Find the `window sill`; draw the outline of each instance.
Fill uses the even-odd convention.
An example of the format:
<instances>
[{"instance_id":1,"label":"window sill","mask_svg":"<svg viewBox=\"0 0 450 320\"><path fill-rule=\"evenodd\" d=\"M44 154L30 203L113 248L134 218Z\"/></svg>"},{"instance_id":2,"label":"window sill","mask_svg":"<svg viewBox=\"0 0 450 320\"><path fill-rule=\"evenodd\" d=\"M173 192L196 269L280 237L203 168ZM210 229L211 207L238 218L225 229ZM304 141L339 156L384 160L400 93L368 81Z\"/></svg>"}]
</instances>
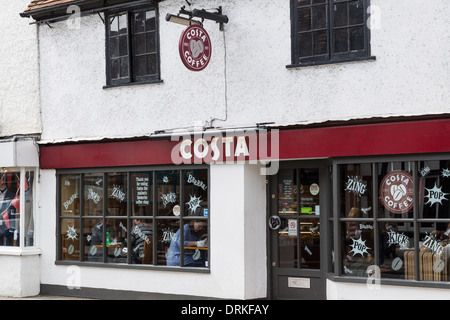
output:
<instances>
[{"instance_id":1,"label":"window sill","mask_svg":"<svg viewBox=\"0 0 450 320\"><path fill-rule=\"evenodd\" d=\"M151 84L159 84L163 83L163 80L151 80L149 81L133 82L127 83L123 83L107 85L103 86L103 89L115 88L118 87L131 86L135 86Z\"/></svg>"},{"instance_id":2,"label":"window sill","mask_svg":"<svg viewBox=\"0 0 450 320\"><path fill-rule=\"evenodd\" d=\"M91 262L86 262L57 260L54 265L76 265L82 267L97 267L114 268L126 270L127 269L149 270L160 271L176 272L197 273L210 274L210 268L180 267L175 267L160 265L152 265L130 264L113 263Z\"/></svg>"},{"instance_id":3,"label":"window sill","mask_svg":"<svg viewBox=\"0 0 450 320\"><path fill-rule=\"evenodd\" d=\"M0 247L0 256L22 256L35 255L39 255L42 253L41 249L34 247L28 247L24 248L16 247L10 247L4 246L6 247Z\"/></svg>"},{"instance_id":4,"label":"window sill","mask_svg":"<svg viewBox=\"0 0 450 320\"><path fill-rule=\"evenodd\" d=\"M402 286L406 287L427 288L435 288L450 289L450 282L421 281L411 280L395 279L382 278L380 281L380 285ZM327 274L327 279L332 280L330 281L345 283L343 282L350 283L368 284L373 285L374 283L374 278L353 277L347 276L339 276L332 274Z\"/></svg>"},{"instance_id":5,"label":"window sill","mask_svg":"<svg viewBox=\"0 0 450 320\"><path fill-rule=\"evenodd\" d=\"M375 61L377 57L373 56L372 56L367 57L353 58L347 60L329 61L310 62L306 63L296 64L291 64L286 66L287 69L295 69L300 68L317 66L326 65L330 65L348 63L360 62L369 61Z\"/></svg>"}]
</instances>

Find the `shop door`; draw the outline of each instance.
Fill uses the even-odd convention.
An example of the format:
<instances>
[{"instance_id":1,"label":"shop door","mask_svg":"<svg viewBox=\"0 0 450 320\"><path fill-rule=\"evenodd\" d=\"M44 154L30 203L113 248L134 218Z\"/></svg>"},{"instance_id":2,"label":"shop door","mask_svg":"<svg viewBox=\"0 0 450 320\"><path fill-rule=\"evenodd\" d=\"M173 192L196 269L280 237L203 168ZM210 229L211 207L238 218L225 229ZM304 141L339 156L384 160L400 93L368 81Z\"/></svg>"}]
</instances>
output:
<instances>
[{"instance_id":1,"label":"shop door","mask_svg":"<svg viewBox=\"0 0 450 320\"><path fill-rule=\"evenodd\" d=\"M271 282L269 295L271 299L325 299L325 271L327 255L326 240L328 208L330 208L331 167L322 162L298 163L280 167L278 174L271 177L269 181L269 198L268 215L270 247L269 252L269 269Z\"/></svg>"}]
</instances>

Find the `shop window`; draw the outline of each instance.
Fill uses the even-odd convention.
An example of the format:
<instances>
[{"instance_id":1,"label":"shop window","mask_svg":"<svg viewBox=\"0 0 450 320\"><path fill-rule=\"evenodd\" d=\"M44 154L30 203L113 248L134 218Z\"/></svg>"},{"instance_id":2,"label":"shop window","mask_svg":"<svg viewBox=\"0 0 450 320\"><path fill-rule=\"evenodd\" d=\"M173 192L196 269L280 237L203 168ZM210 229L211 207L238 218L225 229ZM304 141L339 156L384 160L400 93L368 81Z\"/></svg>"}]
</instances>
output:
<instances>
[{"instance_id":1,"label":"shop window","mask_svg":"<svg viewBox=\"0 0 450 320\"><path fill-rule=\"evenodd\" d=\"M3 168L0 173L0 246L19 247L27 247L34 246L34 197L33 193L34 177L34 171L30 171L23 168Z\"/></svg>"},{"instance_id":2,"label":"shop window","mask_svg":"<svg viewBox=\"0 0 450 320\"><path fill-rule=\"evenodd\" d=\"M116 13L108 13L106 19L106 30L107 40L106 44L107 66L107 85L114 85L134 83L153 82L157 82L160 80L159 73L159 56L158 23L157 10L154 8L145 8Z\"/></svg>"},{"instance_id":3,"label":"shop window","mask_svg":"<svg viewBox=\"0 0 450 320\"><path fill-rule=\"evenodd\" d=\"M292 37L293 65L348 61L355 60L369 56L369 31L366 25L367 17L368 0L291 0L292 14Z\"/></svg>"},{"instance_id":4,"label":"shop window","mask_svg":"<svg viewBox=\"0 0 450 320\"><path fill-rule=\"evenodd\" d=\"M422 281L449 282L450 278L450 160L431 160L429 161L404 161L342 164L338 165L338 182L339 200L337 206L339 213L340 246L341 250L339 274L344 276L368 278L368 270L374 270L374 266L378 268L380 279L396 279Z\"/></svg>"},{"instance_id":5,"label":"shop window","mask_svg":"<svg viewBox=\"0 0 450 320\"><path fill-rule=\"evenodd\" d=\"M204 168L178 170L157 170L90 172L76 172L62 173L58 174L59 190L58 261L85 262L101 264L136 265L158 267L181 267L209 268L209 254L208 238L209 230L209 210L208 169Z\"/></svg>"}]
</instances>

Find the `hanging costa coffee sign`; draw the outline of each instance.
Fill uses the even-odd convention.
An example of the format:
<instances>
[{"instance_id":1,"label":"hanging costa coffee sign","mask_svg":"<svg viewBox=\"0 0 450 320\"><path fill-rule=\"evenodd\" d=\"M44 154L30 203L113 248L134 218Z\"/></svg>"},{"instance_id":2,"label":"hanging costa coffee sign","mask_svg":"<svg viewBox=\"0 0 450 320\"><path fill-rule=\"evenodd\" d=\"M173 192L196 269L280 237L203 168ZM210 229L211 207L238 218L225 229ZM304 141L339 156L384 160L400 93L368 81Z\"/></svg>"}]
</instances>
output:
<instances>
[{"instance_id":1,"label":"hanging costa coffee sign","mask_svg":"<svg viewBox=\"0 0 450 320\"><path fill-rule=\"evenodd\" d=\"M211 42L209 36L204 28L198 25L191 25L185 29L181 35L179 43L179 51L181 59L184 64L189 70L194 71L200 71L206 68L210 60L211 56L211 49L212 51Z\"/></svg>"},{"instance_id":2,"label":"hanging costa coffee sign","mask_svg":"<svg viewBox=\"0 0 450 320\"><path fill-rule=\"evenodd\" d=\"M395 170L388 173L383 179L380 185L380 199L385 208L390 212L399 214L401 213L405 213L412 209L413 205L413 179L411 175L407 172L402 170Z\"/></svg>"}]
</instances>

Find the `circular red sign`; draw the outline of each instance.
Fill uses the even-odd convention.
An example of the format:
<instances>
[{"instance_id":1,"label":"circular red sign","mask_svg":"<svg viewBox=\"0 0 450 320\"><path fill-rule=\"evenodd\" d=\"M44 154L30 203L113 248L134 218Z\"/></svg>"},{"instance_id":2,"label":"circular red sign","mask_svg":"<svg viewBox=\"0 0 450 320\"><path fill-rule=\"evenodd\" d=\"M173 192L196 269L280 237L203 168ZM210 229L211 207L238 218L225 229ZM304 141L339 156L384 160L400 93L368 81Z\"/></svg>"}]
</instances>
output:
<instances>
[{"instance_id":1,"label":"circular red sign","mask_svg":"<svg viewBox=\"0 0 450 320\"><path fill-rule=\"evenodd\" d=\"M413 205L413 194L414 190L413 185L413 178L408 172L401 170L395 170L388 173L381 182L379 192L380 199L385 208L392 213L405 213L412 209Z\"/></svg>"},{"instance_id":2,"label":"circular red sign","mask_svg":"<svg viewBox=\"0 0 450 320\"><path fill-rule=\"evenodd\" d=\"M181 59L184 64L189 70L196 71L200 71L206 68L210 60L212 51L211 42L209 36L204 28L198 25L191 25L185 29L181 35L179 43L179 51Z\"/></svg>"}]
</instances>

